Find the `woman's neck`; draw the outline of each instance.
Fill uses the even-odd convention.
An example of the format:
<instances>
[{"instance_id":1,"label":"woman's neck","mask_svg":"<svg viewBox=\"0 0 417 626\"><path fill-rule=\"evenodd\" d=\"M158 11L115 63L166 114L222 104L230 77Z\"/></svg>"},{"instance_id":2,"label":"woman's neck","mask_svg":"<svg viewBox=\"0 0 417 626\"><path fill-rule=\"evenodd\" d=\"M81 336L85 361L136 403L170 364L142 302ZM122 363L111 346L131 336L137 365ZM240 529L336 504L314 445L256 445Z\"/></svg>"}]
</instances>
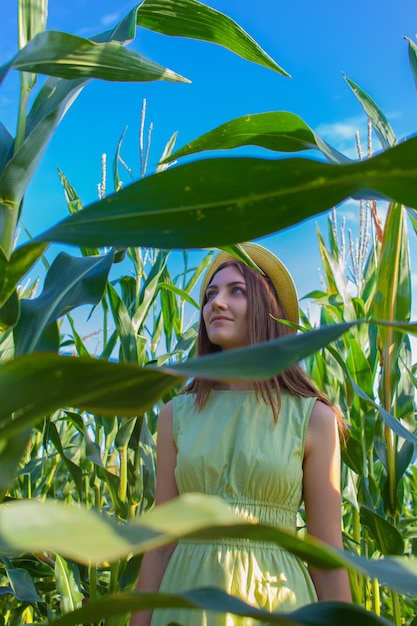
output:
<instances>
[{"instance_id":1,"label":"woman's neck","mask_svg":"<svg viewBox=\"0 0 417 626\"><path fill-rule=\"evenodd\" d=\"M233 381L224 380L220 381L213 381L213 389L216 390L241 391L246 390L253 390L253 383L250 381Z\"/></svg>"}]
</instances>

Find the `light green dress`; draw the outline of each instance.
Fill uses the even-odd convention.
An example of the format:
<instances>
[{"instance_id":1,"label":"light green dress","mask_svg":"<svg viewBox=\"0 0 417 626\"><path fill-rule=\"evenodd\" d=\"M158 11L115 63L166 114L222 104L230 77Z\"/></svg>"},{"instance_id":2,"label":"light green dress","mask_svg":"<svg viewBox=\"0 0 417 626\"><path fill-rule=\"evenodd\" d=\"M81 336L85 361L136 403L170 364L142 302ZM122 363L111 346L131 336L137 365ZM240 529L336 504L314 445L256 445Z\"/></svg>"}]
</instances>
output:
<instances>
[{"instance_id":1,"label":"light green dress","mask_svg":"<svg viewBox=\"0 0 417 626\"><path fill-rule=\"evenodd\" d=\"M199 492L222 497L242 518L259 521L295 533L297 512L302 498L303 457L308 421L316 398L297 398L282 392L282 403L278 424L274 423L272 412L262 399L258 401L253 391L212 391L206 405L200 413L194 404L194 396L190 394L177 396L173 402L174 435L178 451L175 474L179 492ZM214 543L186 540L180 541L170 560L160 588L161 592L174 593L205 586L216 586L252 605L271 611L287 612L318 600L305 564L275 544L235 539L225 539ZM214 612L169 609L154 611L152 626L165 626L172 621L185 626L252 626L260 623L252 619Z\"/></svg>"}]
</instances>

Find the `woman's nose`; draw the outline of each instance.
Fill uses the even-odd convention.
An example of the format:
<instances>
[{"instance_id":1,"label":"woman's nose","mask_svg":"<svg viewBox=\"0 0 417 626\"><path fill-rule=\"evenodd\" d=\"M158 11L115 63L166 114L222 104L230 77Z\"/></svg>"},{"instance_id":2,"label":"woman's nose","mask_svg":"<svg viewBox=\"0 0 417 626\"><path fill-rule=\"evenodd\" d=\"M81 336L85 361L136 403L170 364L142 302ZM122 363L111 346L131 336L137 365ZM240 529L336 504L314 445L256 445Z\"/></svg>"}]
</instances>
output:
<instances>
[{"instance_id":1,"label":"woman's nose","mask_svg":"<svg viewBox=\"0 0 417 626\"><path fill-rule=\"evenodd\" d=\"M227 305L226 298L225 300L224 296L219 292L213 296L211 300L212 306L215 308L225 308Z\"/></svg>"}]
</instances>

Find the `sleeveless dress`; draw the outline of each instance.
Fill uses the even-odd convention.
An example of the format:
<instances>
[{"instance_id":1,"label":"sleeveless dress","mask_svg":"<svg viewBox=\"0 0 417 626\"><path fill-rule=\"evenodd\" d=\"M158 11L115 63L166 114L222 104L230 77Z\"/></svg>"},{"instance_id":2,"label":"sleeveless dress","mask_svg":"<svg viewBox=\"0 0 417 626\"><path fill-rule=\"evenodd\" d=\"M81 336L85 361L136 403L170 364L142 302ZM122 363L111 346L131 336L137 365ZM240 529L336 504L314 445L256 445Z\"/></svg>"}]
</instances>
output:
<instances>
[{"instance_id":1,"label":"sleeveless dress","mask_svg":"<svg viewBox=\"0 0 417 626\"><path fill-rule=\"evenodd\" d=\"M277 425L275 425L270 407L252 391L213 391L201 412L195 405L195 397L191 394L181 395L173 399L173 418L175 442L178 450L175 476L180 493L197 492L220 496L243 518L257 521L294 533L296 529L296 516L302 497L303 457L308 422L316 398L298 398L282 392L282 403ZM300 560L275 544L243 539L224 539L213 543L208 541L181 540L173 552L160 587L161 592L174 593L205 586L218 587L254 606L273 612L288 612L318 600L306 566ZM187 626L253 626L260 623L256 620L212 611L169 609L154 611L151 626L165 626L171 622Z\"/></svg>"}]
</instances>

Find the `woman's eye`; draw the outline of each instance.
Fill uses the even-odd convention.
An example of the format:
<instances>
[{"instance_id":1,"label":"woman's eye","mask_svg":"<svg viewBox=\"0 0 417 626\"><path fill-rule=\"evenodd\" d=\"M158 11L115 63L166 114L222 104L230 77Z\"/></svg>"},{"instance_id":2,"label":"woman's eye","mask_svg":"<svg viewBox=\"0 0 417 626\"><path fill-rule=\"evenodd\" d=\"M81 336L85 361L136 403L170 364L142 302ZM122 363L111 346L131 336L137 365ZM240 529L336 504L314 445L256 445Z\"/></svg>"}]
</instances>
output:
<instances>
[{"instance_id":1,"label":"woman's eye","mask_svg":"<svg viewBox=\"0 0 417 626\"><path fill-rule=\"evenodd\" d=\"M207 301L208 301L214 298L216 294L214 291L210 291L206 292L206 297Z\"/></svg>"},{"instance_id":2,"label":"woman's eye","mask_svg":"<svg viewBox=\"0 0 417 626\"><path fill-rule=\"evenodd\" d=\"M239 286L235 286L233 289L233 293L240 294L245 294L245 292L244 288Z\"/></svg>"}]
</instances>

